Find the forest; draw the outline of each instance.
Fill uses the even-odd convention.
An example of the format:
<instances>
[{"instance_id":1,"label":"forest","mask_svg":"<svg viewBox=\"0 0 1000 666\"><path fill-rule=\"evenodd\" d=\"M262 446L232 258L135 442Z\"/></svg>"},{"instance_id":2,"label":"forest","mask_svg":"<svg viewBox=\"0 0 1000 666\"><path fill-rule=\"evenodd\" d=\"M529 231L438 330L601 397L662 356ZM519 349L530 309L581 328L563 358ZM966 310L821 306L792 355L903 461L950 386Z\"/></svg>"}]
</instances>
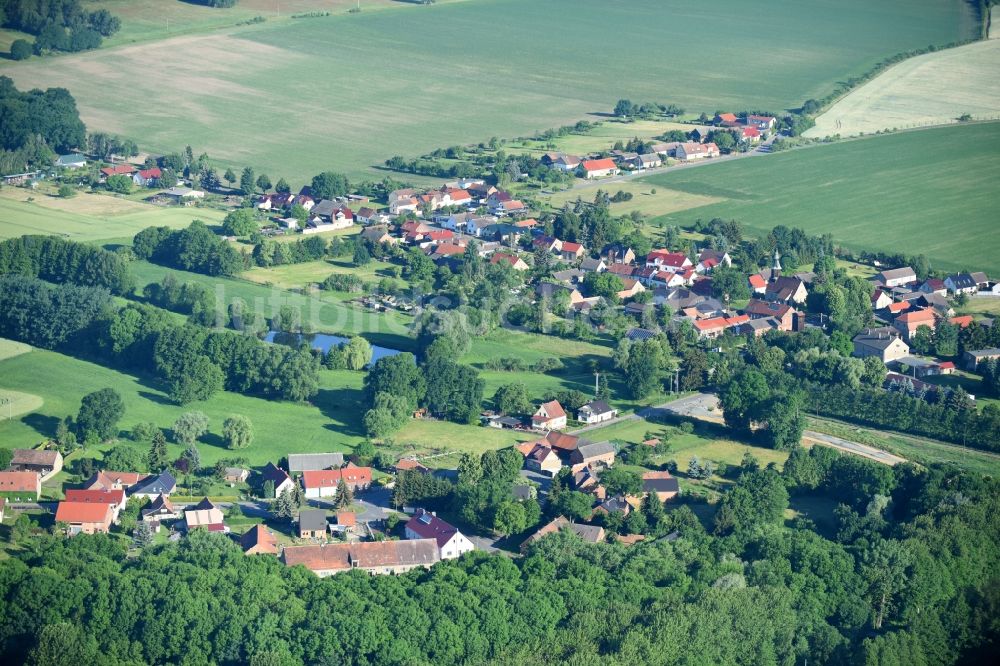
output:
<instances>
[{"instance_id":1,"label":"forest","mask_svg":"<svg viewBox=\"0 0 1000 666\"><path fill-rule=\"evenodd\" d=\"M617 664L930 664L985 663L998 647L1000 536L998 482L945 468L885 467L822 449L796 450L783 473L770 472L787 490L760 485L760 472L745 471L719 512L725 525L708 532L684 503L666 514L663 527L681 535L627 547L617 544L585 544L569 533L555 534L533 545L522 560L478 553L399 576L371 576L356 571L321 580L303 568L288 569L270 556L247 556L225 535L196 532L180 542L146 547L138 556L128 556L129 539L116 536L51 537L36 528L0 567L0 650L8 662L59 665L156 663L281 664ZM822 536L809 519L783 520L789 494L793 497L822 495L839 499L834 532Z\"/></svg>"}]
</instances>

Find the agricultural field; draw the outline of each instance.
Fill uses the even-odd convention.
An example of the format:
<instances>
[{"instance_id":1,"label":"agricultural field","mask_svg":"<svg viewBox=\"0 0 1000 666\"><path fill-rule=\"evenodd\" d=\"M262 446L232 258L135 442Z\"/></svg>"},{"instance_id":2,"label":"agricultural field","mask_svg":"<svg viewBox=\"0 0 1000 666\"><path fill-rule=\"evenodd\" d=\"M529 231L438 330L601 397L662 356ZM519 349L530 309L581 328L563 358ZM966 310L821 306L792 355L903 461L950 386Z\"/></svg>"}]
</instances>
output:
<instances>
[{"instance_id":1,"label":"agricultural field","mask_svg":"<svg viewBox=\"0 0 1000 666\"><path fill-rule=\"evenodd\" d=\"M806 137L849 136L886 130L955 123L961 115L968 114L975 120L1000 118L1000 40L995 38L950 49L942 50L910 58L895 65L874 79L849 93L816 119L816 125L805 133Z\"/></svg>"},{"instance_id":2,"label":"agricultural field","mask_svg":"<svg viewBox=\"0 0 1000 666\"><path fill-rule=\"evenodd\" d=\"M330 167L357 177L379 174L371 169L394 154L420 154L438 147L486 140L492 136L523 136L611 110L618 97L676 103L690 111L755 108L782 110L825 95L843 78L860 74L885 57L912 48L952 42L972 35L976 29L966 2L933 0L870 2L855 0L820 5L781 0L767 4L767 11L748 11L744 1L724 0L709 5L693 0L610 3L600 0L471 0L425 6L395 2L396 9L305 20L278 20L202 35L185 28L185 35L58 57L0 64L0 74L12 77L21 88L59 86L70 89L90 130L111 132L136 139L144 151L169 152L191 145L226 166L253 165L259 172L300 181ZM608 55L597 60L587 57L588 48L628 35L631 42L656 45L649 56L607 46ZM754 53L754 71L769 73L766 77L747 75L746 53ZM427 38L447 25L447 37L426 48ZM456 85L487 73L488 85Z\"/></svg>"},{"instance_id":3,"label":"agricultural field","mask_svg":"<svg viewBox=\"0 0 1000 666\"><path fill-rule=\"evenodd\" d=\"M775 225L797 226L812 234L831 233L838 244L852 249L925 254L936 268L947 270L969 269L1000 273L1000 236L996 232L995 184L1000 176L1000 123L984 123L893 134L847 141L654 175L639 182L691 194L722 198L722 202L660 216L653 223L689 225L697 219L736 218L754 233L768 233Z\"/></svg>"},{"instance_id":4,"label":"agricultural field","mask_svg":"<svg viewBox=\"0 0 1000 666\"><path fill-rule=\"evenodd\" d=\"M353 274L367 283L374 284L387 278L402 284L401 280L395 280L393 269L398 267L390 263L374 260L364 266L355 266L352 261L345 258L315 261L271 267L256 267L243 272L240 277L255 283L274 286L284 289L298 289L310 284L317 284L334 274Z\"/></svg>"},{"instance_id":5,"label":"agricultural field","mask_svg":"<svg viewBox=\"0 0 1000 666\"><path fill-rule=\"evenodd\" d=\"M557 192L545 198L553 209L561 209L565 204L574 202L579 198L588 202L593 201L599 189L611 194L623 191L634 195L631 200L610 204L610 211L616 215L626 215L635 211L647 216L660 216L672 213L709 205L723 201L721 197L708 196L672 189L654 187L648 183L635 180L613 183L590 183L571 189Z\"/></svg>"},{"instance_id":6,"label":"agricultural field","mask_svg":"<svg viewBox=\"0 0 1000 666\"><path fill-rule=\"evenodd\" d=\"M201 219L208 223L221 223L224 212L209 208L161 207L106 195L81 193L67 200L44 194L33 194L22 188L2 188L0 192L0 240L28 234L58 235L74 241L91 242L132 236L148 226L168 226L174 228L185 228L195 219Z\"/></svg>"}]
</instances>

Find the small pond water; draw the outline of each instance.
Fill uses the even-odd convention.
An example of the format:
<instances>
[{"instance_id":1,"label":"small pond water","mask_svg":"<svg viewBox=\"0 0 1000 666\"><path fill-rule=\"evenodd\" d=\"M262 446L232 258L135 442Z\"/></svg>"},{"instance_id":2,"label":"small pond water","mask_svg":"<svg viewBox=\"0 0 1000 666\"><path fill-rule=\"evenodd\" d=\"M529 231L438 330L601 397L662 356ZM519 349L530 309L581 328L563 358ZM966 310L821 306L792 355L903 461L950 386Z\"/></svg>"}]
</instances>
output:
<instances>
[{"instance_id":1,"label":"small pond water","mask_svg":"<svg viewBox=\"0 0 1000 666\"><path fill-rule=\"evenodd\" d=\"M287 346L296 347L303 341L308 342L312 348L326 353L332 348L347 343L349 338L334 335L318 333L312 334L301 334L276 331L270 331L264 339L267 342L272 343L283 344ZM395 355L402 351L372 344L372 357L369 362L369 366L384 357Z\"/></svg>"}]
</instances>

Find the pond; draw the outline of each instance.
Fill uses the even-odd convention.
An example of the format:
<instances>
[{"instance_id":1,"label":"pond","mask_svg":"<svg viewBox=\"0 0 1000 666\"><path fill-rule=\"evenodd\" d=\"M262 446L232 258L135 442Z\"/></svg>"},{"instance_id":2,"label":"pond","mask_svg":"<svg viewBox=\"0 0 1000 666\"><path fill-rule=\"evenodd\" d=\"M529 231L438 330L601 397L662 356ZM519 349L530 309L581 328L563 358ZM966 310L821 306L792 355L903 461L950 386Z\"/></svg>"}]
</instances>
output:
<instances>
[{"instance_id":1,"label":"pond","mask_svg":"<svg viewBox=\"0 0 1000 666\"><path fill-rule=\"evenodd\" d=\"M270 331L264 339L265 342L283 344L287 346L296 347L304 341L308 342L312 348L326 353L332 348L347 343L349 338L334 335L318 333L312 334L301 334L276 331ZM369 366L384 357L400 354L402 351L372 344L372 357L369 362Z\"/></svg>"}]
</instances>

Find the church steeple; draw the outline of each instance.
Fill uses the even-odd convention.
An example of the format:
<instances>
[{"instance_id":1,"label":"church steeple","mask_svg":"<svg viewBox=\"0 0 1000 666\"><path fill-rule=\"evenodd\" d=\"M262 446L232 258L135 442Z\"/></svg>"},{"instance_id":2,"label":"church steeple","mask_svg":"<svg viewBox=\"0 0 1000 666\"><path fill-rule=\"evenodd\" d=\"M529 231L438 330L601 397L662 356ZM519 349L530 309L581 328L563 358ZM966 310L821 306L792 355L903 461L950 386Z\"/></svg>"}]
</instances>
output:
<instances>
[{"instance_id":1,"label":"church steeple","mask_svg":"<svg viewBox=\"0 0 1000 666\"><path fill-rule=\"evenodd\" d=\"M770 279L773 281L777 279L780 275L782 268L780 262L780 252L776 249L774 253L774 260L773 265L771 271Z\"/></svg>"}]
</instances>

